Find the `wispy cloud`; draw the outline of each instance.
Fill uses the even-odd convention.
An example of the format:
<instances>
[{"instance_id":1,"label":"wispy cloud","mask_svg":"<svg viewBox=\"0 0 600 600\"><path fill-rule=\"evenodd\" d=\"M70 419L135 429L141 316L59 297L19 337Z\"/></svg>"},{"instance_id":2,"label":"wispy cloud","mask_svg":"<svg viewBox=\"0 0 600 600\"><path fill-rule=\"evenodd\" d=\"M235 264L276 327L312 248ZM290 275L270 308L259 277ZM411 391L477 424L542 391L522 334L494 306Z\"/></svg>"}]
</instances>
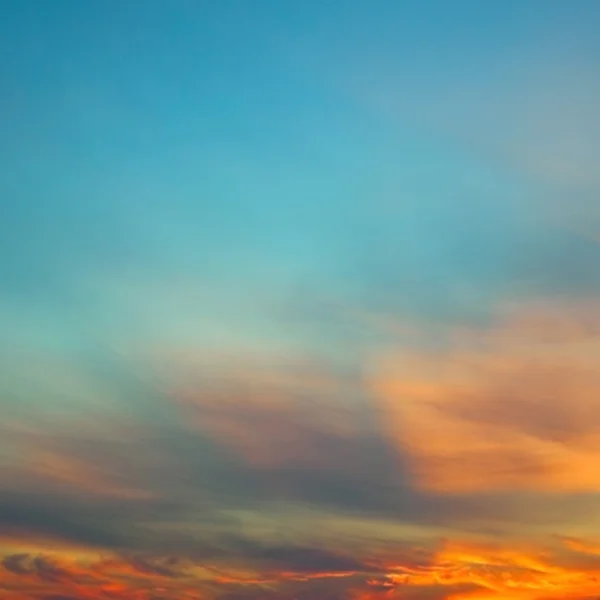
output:
<instances>
[{"instance_id":1,"label":"wispy cloud","mask_svg":"<svg viewBox=\"0 0 600 600\"><path fill-rule=\"evenodd\" d=\"M408 456L416 483L423 488L442 492L505 491L528 490L540 492L599 492L600 482L595 466L600 455L600 424L598 420L600 389L600 325L596 303L571 306L536 305L518 310L502 322L480 331L459 331L447 340L444 347L423 353L407 351L387 359L374 383L389 432L403 456Z\"/></svg>"}]
</instances>

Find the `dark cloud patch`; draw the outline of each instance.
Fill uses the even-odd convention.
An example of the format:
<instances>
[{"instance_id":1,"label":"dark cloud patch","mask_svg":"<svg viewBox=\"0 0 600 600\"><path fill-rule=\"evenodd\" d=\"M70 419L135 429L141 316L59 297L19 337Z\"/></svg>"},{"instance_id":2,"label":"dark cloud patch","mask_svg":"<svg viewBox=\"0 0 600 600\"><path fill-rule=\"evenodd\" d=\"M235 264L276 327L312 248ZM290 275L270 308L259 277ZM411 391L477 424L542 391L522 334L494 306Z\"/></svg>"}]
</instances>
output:
<instances>
[{"instance_id":1,"label":"dark cloud patch","mask_svg":"<svg viewBox=\"0 0 600 600\"><path fill-rule=\"evenodd\" d=\"M58 582L70 576L69 572L53 563L50 559L42 556L36 556L33 560L33 565L36 573L39 577L41 579L48 582Z\"/></svg>"},{"instance_id":2,"label":"dark cloud patch","mask_svg":"<svg viewBox=\"0 0 600 600\"><path fill-rule=\"evenodd\" d=\"M408 481L397 452L391 448L383 438L372 435L357 439L342 439L321 434L307 441L324 457L322 465L308 466L287 463L265 471L255 470L255 477L262 483L261 488L268 492L273 491L295 502L300 502L353 512L377 514L395 510L399 498L402 504L410 493Z\"/></svg>"},{"instance_id":3,"label":"dark cloud patch","mask_svg":"<svg viewBox=\"0 0 600 600\"><path fill-rule=\"evenodd\" d=\"M273 558L267 549L236 542L232 544L227 536L242 527L237 519L226 515L227 508L261 511L275 499L296 506L320 507L350 516L429 524L465 523L490 517L510 519L513 504L501 498L474 496L439 497L416 492L401 473L393 471L394 459L384 442L376 438L362 442L363 457L353 453L344 469L323 470L284 464L273 470L254 469L231 457L227 459L232 468L222 470L219 484L217 471L207 477L202 465L211 461L199 452L193 436L189 435L169 447L182 459L180 486L165 490L165 497L159 500L81 499L50 494L0 493L0 526L36 535L45 535L73 542L117 551L163 553L203 560L238 553ZM177 529L152 530L152 523L184 522L188 519L198 527L205 523L211 531L219 530L219 540ZM340 442L321 439L320 452L326 453ZM340 447L340 455L333 458L335 462L344 460Z\"/></svg>"},{"instance_id":4,"label":"dark cloud patch","mask_svg":"<svg viewBox=\"0 0 600 600\"><path fill-rule=\"evenodd\" d=\"M27 562L30 556L26 553L21 553L19 554L15 554L4 557L2 561L2 565L5 569L14 574L20 575L24 575L30 573L30 567Z\"/></svg>"},{"instance_id":5,"label":"dark cloud patch","mask_svg":"<svg viewBox=\"0 0 600 600\"><path fill-rule=\"evenodd\" d=\"M71 576L68 571L62 568L53 562L51 558L40 555L33 555L25 553L20 553L7 556L3 559L2 564L5 569L10 572L17 575L33 575L46 582L59 582L67 579Z\"/></svg>"},{"instance_id":6,"label":"dark cloud patch","mask_svg":"<svg viewBox=\"0 0 600 600\"><path fill-rule=\"evenodd\" d=\"M257 507L276 498L298 504L356 513L377 515L410 511L411 497L409 478L397 451L382 433L377 414L354 374L350 377L351 385L345 379L341 382L325 370L325 375L310 372L304 377L298 377L294 370L278 372L275 367L267 376L276 379L274 383L241 382L235 375L229 380L226 373L219 381L206 380L195 383L191 391L175 394L177 410L181 410L183 431L166 441L170 450L180 458L181 469L187 473L187 493L194 494L202 487L202 494L213 494L229 506ZM311 386L311 378L324 377L326 384ZM348 393L355 397L344 400L337 396ZM272 406L262 398L276 398ZM243 496L236 492L244 488Z\"/></svg>"},{"instance_id":7,"label":"dark cloud patch","mask_svg":"<svg viewBox=\"0 0 600 600\"><path fill-rule=\"evenodd\" d=\"M216 542L199 542L182 544L181 555L164 556L126 553L120 555L120 559L138 572L172 578L181 577L194 564L204 564L214 560L226 562L230 560L252 564L263 573L267 573L276 578L280 572L296 573L309 576L334 572L351 574L370 571L374 568L352 555L317 547L288 544L266 544L255 539L225 534Z\"/></svg>"},{"instance_id":8,"label":"dark cloud patch","mask_svg":"<svg viewBox=\"0 0 600 600\"><path fill-rule=\"evenodd\" d=\"M94 503L79 501L61 496L41 496L19 493L6 493L0 494L0 526L16 530L20 530L36 534L43 534L73 542L83 543L95 546L113 549L135 547L144 542L142 533L136 528L136 522L162 514L165 506L124 502L119 501Z\"/></svg>"},{"instance_id":9,"label":"dark cloud patch","mask_svg":"<svg viewBox=\"0 0 600 600\"><path fill-rule=\"evenodd\" d=\"M288 545L272 546L261 546L241 539L237 544L239 551L246 557L256 559L265 565L267 569L292 571L303 573L350 572L362 571L369 568L366 565L351 557L335 554L323 549Z\"/></svg>"},{"instance_id":10,"label":"dark cloud patch","mask_svg":"<svg viewBox=\"0 0 600 600\"><path fill-rule=\"evenodd\" d=\"M139 573L150 575L156 575L168 578L176 578L180 577L184 574L184 570L189 564L176 557L169 556L165 557L133 556L129 556L124 558L130 566Z\"/></svg>"}]
</instances>

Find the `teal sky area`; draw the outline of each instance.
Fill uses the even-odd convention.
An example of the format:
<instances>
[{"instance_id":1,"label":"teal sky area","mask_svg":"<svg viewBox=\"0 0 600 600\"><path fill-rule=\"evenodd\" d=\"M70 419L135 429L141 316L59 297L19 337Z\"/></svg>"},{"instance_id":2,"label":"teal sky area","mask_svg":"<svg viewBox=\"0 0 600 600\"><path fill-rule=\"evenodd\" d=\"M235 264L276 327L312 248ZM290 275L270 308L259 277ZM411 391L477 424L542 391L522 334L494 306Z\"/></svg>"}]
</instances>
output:
<instances>
[{"instance_id":1,"label":"teal sky area","mask_svg":"<svg viewBox=\"0 0 600 600\"><path fill-rule=\"evenodd\" d=\"M78 319L115 326L123 336L127 327L140 327L132 336L175 334L182 310L151 299L164 288L176 304L187 285L196 288L192 311L232 311L250 327L261 312L278 313L281 305L333 301L373 311L423 313L429 318L468 318L513 295L555 292L595 285L596 247L556 222L555 206L587 210L598 183L593 160L598 150L595 67L600 48L591 17L599 11L593 2L424 3L364 2L177 2L170 8L159 2L70 2L8 4L3 10L3 163L3 313L14 325L21 315L49 344L76 331ZM153 323L140 323L148 309Z\"/></svg>"}]
</instances>

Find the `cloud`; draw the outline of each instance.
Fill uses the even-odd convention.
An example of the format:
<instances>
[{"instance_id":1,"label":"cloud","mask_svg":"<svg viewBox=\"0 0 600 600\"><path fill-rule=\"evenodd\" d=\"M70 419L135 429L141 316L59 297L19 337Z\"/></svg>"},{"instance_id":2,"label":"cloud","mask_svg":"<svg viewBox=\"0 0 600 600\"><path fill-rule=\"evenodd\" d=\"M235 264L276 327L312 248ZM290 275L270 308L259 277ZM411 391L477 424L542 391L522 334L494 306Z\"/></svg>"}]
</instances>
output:
<instances>
[{"instance_id":1,"label":"cloud","mask_svg":"<svg viewBox=\"0 0 600 600\"><path fill-rule=\"evenodd\" d=\"M521 308L502 322L485 331L459 332L437 350L418 352L406 351L385 359L379 366L374 385L390 438L409 463L414 482L422 489L445 493L529 490L537 492L600 492L600 478L595 467L600 457L600 326L598 306L593 304Z\"/></svg>"},{"instance_id":2,"label":"cloud","mask_svg":"<svg viewBox=\"0 0 600 600\"><path fill-rule=\"evenodd\" d=\"M70 576L69 572L58 565L49 558L41 555L35 556L27 554L15 554L5 557L2 561L2 566L8 571L14 574L21 575L34 575L43 581L54 582L58 582Z\"/></svg>"},{"instance_id":3,"label":"cloud","mask_svg":"<svg viewBox=\"0 0 600 600\"><path fill-rule=\"evenodd\" d=\"M26 574L30 572L30 570L27 565L24 565L24 561L29 558L27 554L15 554L17 555L6 556L2 561L2 566L9 571L16 574Z\"/></svg>"},{"instance_id":4,"label":"cloud","mask_svg":"<svg viewBox=\"0 0 600 600\"><path fill-rule=\"evenodd\" d=\"M450 496L411 480L414 459L388 431L395 422L372 397L358 373L338 370L331 365L293 357L238 354L234 356L164 352L145 362L152 370L155 382L148 389L147 409L118 414L111 405L104 413L85 408L39 424L33 412L0 423L3 439L13 450L0 487L0 524L22 540L38 540L120 552L166 553L200 560L236 556L258 561L265 547L324 548L337 557L343 540L355 544L389 540L393 533L414 535L476 526L495 527L514 521L524 524L523 507L528 505L527 518L541 518L538 504L522 501L519 507L502 496L481 498L475 493ZM303 570L300 562L283 567L293 572ZM591 499L578 506L587 511ZM331 565L326 571L345 570Z\"/></svg>"},{"instance_id":5,"label":"cloud","mask_svg":"<svg viewBox=\"0 0 600 600\"><path fill-rule=\"evenodd\" d=\"M229 456L238 463L244 477L250 477L257 485L253 491L259 498L266 492L308 504L342 505L359 509L382 508L385 503L381 489L402 486L402 474L397 459L380 435L379 424L368 399L362 391L362 383L356 377L338 373L325 364L317 365L293 358L265 360L247 355L228 356L225 362L208 357L188 357L187 363L168 363L173 357L162 357L163 368L176 372L170 374L173 405L181 419L182 427L192 435L211 440L216 452Z\"/></svg>"},{"instance_id":6,"label":"cloud","mask_svg":"<svg viewBox=\"0 0 600 600\"><path fill-rule=\"evenodd\" d=\"M160 597L169 600L176 598L198 599L209 597L225 597L235 588L240 594L252 589L256 593L282 588L284 596L286 588L296 587L301 594L303 586L328 587L328 579L334 583L355 573L345 570L328 573L322 567L333 566L343 569L350 567L363 567L359 563L329 554L323 550L282 546L278 548L254 548L255 559L260 559L263 570L254 571L254 576L248 576L253 567L246 567L244 574L229 567L224 570L169 556L120 555L88 557L87 559L22 553L5 556L2 562L5 575L0 582L0 590L26 590L32 599L61 595L88 598L137 598L148 600ZM247 560L253 559L249 554Z\"/></svg>"},{"instance_id":7,"label":"cloud","mask_svg":"<svg viewBox=\"0 0 600 600\"><path fill-rule=\"evenodd\" d=\"M315 548L247 546L246 562L234 569L231 556L223 568L170 556L152 555L91 555L86 558L69 555L14 554L3 557L4 575L0 584L0 590L12 591L22 589L34 600L55 596L82 598L137 598L147 600L158 598L199 600L206 597L218 599L303 598L358 600L372 600L376 598L499 598L588 598L600 592L600 564L592 567L582 555L570 555L572 546L593 547L594 543L583 539L559 541L551 545L489 543L464 540L442 540L426 555L417 546L405 549L406 562L392 553L363 563ZM339 571L326 571L324 567L338 567Z\"/></svg>"},{"instance_id":8,"label":"cloud","mask_svg":"<svg viewBox=\"0 0 600 600\"><path fill-rule=\"evenodd\" d=\"M317 575L330 573L347 574L368 570L367 566L356 559L349 556L334 553L321 548L314 548L288 545L270 546L261 546L256 543L243 542L237 546L245 557L257 560L262 567L275 572L282 571Z\"/></svg>"},{"instance_id":9,"label":"cloud","mask_svg":"<svg viewBox=\"0 0 600 600\"><path fill-rule=\"evenodd\" d=\"M450 327L433 333L412 331L409 345L391 355L383 348L371 380L322 362L241 354L220 358L207 354L161 354L153 365L155 378L147 406L159 419L134 410L122 418L111 409L103 416L86 409L42 426L26 413L1 425L7 445L24 451L7 455L14 469L0 492L0 525L3 529L0 550L6 557L4 571L14 589L35 586L34 600L49 595L149 600L157 598L248 597L361 599L374 597L459 598L473 593L529 599L527 586L543 588L542 577L553 577L555 589L594 589L587 579L597 572L595 557L564 545L549 558L540 559L537 549L521 548L506 524L515 523L520 535L561 518L564 524L594 514L593 469L581 470L596 451L599 313L595 301L574 304L518 306L489 326L458 330ZM455 541L466 534L500 534L501 548ZM541 445L570 460L568 472L545 467ZM78 469L56 469L70 458ZM566 498L565 490L580 494Z\"/></svg>"}]
</instances>

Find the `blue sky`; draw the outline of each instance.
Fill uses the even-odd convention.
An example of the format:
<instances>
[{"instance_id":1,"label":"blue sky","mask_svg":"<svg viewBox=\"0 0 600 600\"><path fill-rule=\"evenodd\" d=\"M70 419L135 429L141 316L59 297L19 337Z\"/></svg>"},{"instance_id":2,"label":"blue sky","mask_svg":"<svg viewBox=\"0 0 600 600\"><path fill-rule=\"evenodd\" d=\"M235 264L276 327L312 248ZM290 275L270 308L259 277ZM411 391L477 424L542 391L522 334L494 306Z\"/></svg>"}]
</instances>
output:
<instances>
[{"instance_id":1,"label":"blue sky","mask_svg":"<svg viewBox=\"0 0 600 600\"><path fill-rule=\"evenodd\" d=\"M600 485L585 467L597 459L586 428L596 391L600 238L600 4L592 0L407 0L199 0L5 1L0 8L0 160L0 296L1 418L0 465L0 507L43 548L45 536L122 551L171 547L190 558L209 537L223 551L218 560L262 565L284 543L268 537L285 524L295 545L312 543L318 560L372 530L364 551L407 540L499 531L505 536L578 535ZM457 421L500 422L498 410L508 413L506 429L486 436L502 447L489 459L489 490L475 485L485 440ZM571 476L546 477L547 445L567 434L557 424L568 420ZM438 430L443 456L464 456L464 477L448 466L451 482L431 467L445 463L420 444ZM157 516L147 540L124 524L144 509ZM449 406L450 422L422 412L414 394L426 405L430 394ZM11 504L18 496L48 517L29 517ZM561 510L575 516L562 528L552 520ZM321 538L320 521L331 523L333 538ZM527 478L515 465L533 465ZM524 526L542 515L548 523ZM190 536L177 537L182 522ZM587 523L600 523L596 510Z\"/></svg>"},{"instance_id":2,"label":"blue sky","mask_svg":"<svg viewBox=\"0 0 600 600\"><path fill-rule=\"evenodd\" d=\"M5 274L8 295L49 306L93 301L75 298L90 278L129 269L154 281L175 276L237 280L240 285L284 290L299 282L364 303L401 286L407 304L432 304L464 280L465 294L503 293L520 279L570 277L570 273L530 273L525 255L543 251L566 235L540 223L550 202L571 203L571 195L587 196L595 173L566 173L563 181L553 181L556 170L582 152L591 172L597 147L594 99L599 79L593 71L600 49L592 24L599 9L591 2L440 3L346 2L316 3L178 2L168 10L161 2L131 3L26 2L5 7L3 66L8 87L3 102L5 174L4 179ZM530 269L554 270L543 255ZM536 125L536 117L554 122L555 132ZM577 121L567 128L555 123L560 116Z\"/></svg>"}]
</instances>

